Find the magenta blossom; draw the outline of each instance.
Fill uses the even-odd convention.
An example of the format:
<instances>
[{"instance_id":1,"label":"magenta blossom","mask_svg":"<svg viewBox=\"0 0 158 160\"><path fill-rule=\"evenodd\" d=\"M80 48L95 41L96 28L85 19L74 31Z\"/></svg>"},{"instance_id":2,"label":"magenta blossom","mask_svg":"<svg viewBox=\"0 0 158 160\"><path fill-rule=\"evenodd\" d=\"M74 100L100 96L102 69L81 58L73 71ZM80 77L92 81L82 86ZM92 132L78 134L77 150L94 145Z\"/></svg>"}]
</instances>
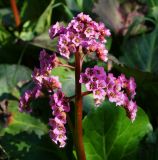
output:
<instances>
[{"instance_id":1,"label":"magenta blossom","mask_svg":"<svg viewBox=\"0 0 158 160\"><path fill-rule=\"evenodd\" d=\"M49 29L49 34L52 40L54 38L57 36L59 36L58 45L58 50L61 56L62 56L68 59L70 55L70 53L74 53L78 51L80 47L83 51L90 52L96 52L97 57L101 60L106 62L108 58L107 57L108 52L106 48L105 47L106 37L110 36L110 31L107 29L105 27L103 23L98 23L92 20L89 16L82 13L80 13L69 23L67 27L60 26L59 23L57 23Z\"/></svg>"},{"instance_id":2,"label":"magenta blossom","mask_svg":"<svg viewBox=\"0 0 158 160\"><path fill-rule=\"evenodd\" d=\"M136 116L137 110L137 105L134 100L136 93L136 85L135 81L133 77L127 79L123 73L117 77L111 73L107 73L104 71L104 67L97 66L97 65L92 68L87 67L83 73L82 70L82 66L84 62L86 56L105 62L109 61L108 60L108 51L105 45L107 38L111 35L110 30L106 28L104 24L100 22L98 23L92 20L89 15L81 13L74 17L71 21L67 26L63 26L57 22L56 24L52 25L49 31L49 36L52 41L55 37L57 41L57 45L55 53L49 54L44 50L40 51L39 62L39 68L35 68L32 74L33 84L34 82L34 88L26 91L20 98L19 109L22 112L30 112L33 110L30 106L32 100L43 96L49 98L49 106L52 113L48 123L50 128L49 134L52 141L62 147L66 145L67 136L66 129L67 120L70 120L68 116L68 112L70 111L70 101L75 98L75 107L77 107L77 111L75 108L75 120L80 126L82 118L82 97L88 94L93 94L95 105L98 107L107 99L115 104L124 108L128 117L134 122ZM76 86L75 94L68 98L62 90L62 85L58 76L52 75L52 71L56 66L65 67L70 69L75 70L75 82ZM74 127L77 134L76 139L78 144L82 145L82 126ZM59 54L68 60L73 53L75 60L74 66L72 66L64 60L59 59L55 56ZM85 92L81 92L81 84L84 84L87 91ZM68 123L70 127L72 123Z\"/></svg>"},{"instance_id":3,"label":"magenta blossom","mask_svg":"<svg viewBox=\"0 0 158 160\"><path fill-rule=\"evenodd\" d=\"M54 117L53 119L51 118L49 122L49 124L52 128L50 132L50 136L52 140L53 141L57 144L58 142L60 147L64 147L66 143L65 140L67 139L66 136L66 130L64 124L66 124L66 112L69 112L70 108L68 99L66 98L64 94L61 90L56 90L58 91L51 96L50 97L50 104L53 111L53 113L52 111Z\"/></svg>"},{"instance_id":4,"label":"magenta blossom","mask_svg":"<svg viewBox=\"0 0 158 160\"><path fill-rule=\"evenodd\" d=\"M110 73L107 75L103 67L95 66L93 67L95 68L87 68L85 71L85 73L81 73L79 82L85 84L86 88L88 91L92 91L94 99L96 106L98 106L106 99L104 98L108 98L110 102L112 102L116 103L117 106L123 106L125 109L127 113L127 116L133 121L135 118L137 110L137 106L135 102L133 101L136 91L135 93L136 85L134 79L135 78L126 79L125 75L121 74L122 75L117 78L111 73Z\"/></svg>"}]
</instances>

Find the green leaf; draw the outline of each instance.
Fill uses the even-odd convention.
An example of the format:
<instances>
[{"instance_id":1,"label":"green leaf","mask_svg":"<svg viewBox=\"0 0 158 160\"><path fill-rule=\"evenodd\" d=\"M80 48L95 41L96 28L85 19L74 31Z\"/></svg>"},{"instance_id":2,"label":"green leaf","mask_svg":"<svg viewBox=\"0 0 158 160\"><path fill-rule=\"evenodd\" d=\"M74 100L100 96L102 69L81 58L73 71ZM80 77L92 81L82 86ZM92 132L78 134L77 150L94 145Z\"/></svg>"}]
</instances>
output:
<instances>
[{"instance_id":1,"label":"green leaf","mask_svg":"<svg viewBox=\"0 0 158 160\"><path fill-rule=\"evenodd\" d=\"M54 68L52 71L52 75L57 76L59 76L59 79L62 84L62 88L63 92L67 95L65 96L73 96L75 93L75 81L74 72L72 70L63 68L64 67L56 67L58 68Z\"/></svg>"},{"instance_id":2,"label":"green leaf","mask_svg":"<svg viewBox=\"0 0 158 160\"><path fill-rule=\"evenodd\" d=\"M109 50L110 50L112 43L112 38L110 37L107 38L107 43L105 45L108 51Z\"/></svg>"},{"instance_id":3,"label":"green leaf","mask_svg":"<svg viewBox=\"0 0 158 160\"><path fill-rule=\"evenodd\" d=\"M77 4L81 11L83 11L83 0L76 0Z\"/></svg>"},{"instance_id":4,"label":"green leaf","mask_svg":"<svg viewBox=\"0 0 158 160\"><path fill-rule=\"evenodd\" d=\"M65 149L61 149L51 141L51 139L46 135L42 136L40 139L34 134L28 134L25 132L23 132L14 136L10 135L6 135L0 140L2 145L4 146L5 150L7 150L9 155L9 159L14 160L44 160L42 159L51 160L68 160L67 156L66 155Z\"/></svg>"},{"instance_id":5,"label":"green leaf","mask_svg":"<svg viewBox=\"0 0 158 160\"><path fill-rule=\"evenodd\" d=\"M153 6L155 7L152 7L151 15L157 20L158 20L158 6Z\"/></svg>"},{"instance_id":6,"label":"green leaf","mask_svg":"<svg viewBox=\"0 0 158 160\"><path fill-rule=\"evenodd\" d=\"M91 112L85 117L83 121L84 137L84 143L86 154L87 160L109 160L132 159L136 159L136 155L139 143L142 139L152 128L146 115L143 111L143 110L139 108L137 116L135 121L132 123L126 116L124 109L120 107L115 107L115 105L108 102L106 102L101 106Z\"/></svg>"},{"instance_id":7,"label":"green leaf","mask_svg":"<svg viewBox=\"0 0 158 160\"><path fill-rule=\"evenodd\" d=\"M79 2L79 0L65 0L66 4L66 5L70 10L74 11L78 11L80 7L79 3L81 2L82 4L82 0Z\"/></svg>"},{"instance_id":8,"label":"green leaf","mask_svg":"<svg viewBox=\"0 0 158 160\"><path fill-rule=\"evenodd\" d=\"M129 66L132 68L138 69L142 71L149 72L158 73L158 66L157 68L158 62L158 53L157 55L158 49L157 45L158 41L158 27L156 27L154 31L150 33L149 33L129 39L125 42L122 48L123 54L123 56L119 59L123 62L128 66Z\"/></svg>"},{"instance_id":9,"label":"green leaf","mask_svg":"<svg viewBox=\"0 0 158 160\"><path fill-rule=\"evenodd\" d=\"M54 0L51 0L50 4L49 4L43 13L39 18L39 20L38 20L35 28L35 32L37 33L41 33L50 27L51 23L52 9L56 6L54 4Z\"/></svg>"},{"instance_id":10,"label":"green leaf","mask_svg":"<svg viewBox=\"0 0 158 160\"><path fill-rule=\"evenodd\" d=\"M48 131L47 125L46 125L39 120L40 119L35 118L28 114L24 113L20 113L18 110L18 103L15 101L9 101L9 107L8 105L9 111L12 115L11 117L11 121L8 126L1 131L1 135L3 135L7 133L13 135L19 134L19 133L24 131L28 133L34 133L39 137L40 137L45 134L49 132Z\"/></svg>"},{"instance_id":11,"label":"green leaf","mask_svg":"<svg viewBox=\"0 0 158 160\"><path fill-rule=\"evenodd\" d=\"M32 22L31 24L31 21L27 21L23 24L22 29L22 31L20 32L17 31L15 32L14 33L16 37L24 41L29 41L33 39L35 35L34 34L34 29L35 23Z\"/></svg>"},{"instance_id":12,"label":"green leaf","mask_svg":"<svg viewBox=\"0 0 158 160\"><path fill-rule=\"evenodd\" d=\"M35 46L42 48L47 49L51 51L55 51L56 49L57 41L55 40L52 41L49 36L48 33L48 31L45 32L35 37L30 43Z\"/></svg>"},{"instance_id":13,"label":"green leaf","mask_svg":"<svg viewBox=\"0 0 158 160\"><path fill-rule=\"evenodd\" d=\"M21 17L23 21L27 21L28 20L33 21L37 20L44 11L45 9L49 4L51 0L45 1L47 0L40 0L40 4L39 1L39 0L29 0L21 2L20 17Z\"/></svg>"},{"instance_id":14,"label":"green leaf","mask_svg":"<svg viewBox=\"0 0 158 160\"><path fill-rule=\"evenodd\" d=\"M158 9L157 11L158 7L158 1L156 0L146 0L147 5L148 3L149 11L149 15L153 17L157 20L158 20Z\"/></svg>"},{"instance_id":15,"label":"green leaf","mask_svg":"<svg viewBox=\"0 0 158 160\"><path fill-rule=\"evenodd\" d=\"M4 64L0 65L0 97L3 93L7 93L11 91L19 81L25 81L30 80L31 76L31 70L26 67L19 65L13 65Z\"/></svg>"},{"instance_id":16,"label":"green leaf","mask_svg":"<svg viewBox=\"0 0 158 160\"><path fill-rule=\"evenodd\" d=\"M1 25L0 27L0 47L3 45L10 39L11 35L8 31L6 31Z\"/></svg>"},{"instance_id":17,"label":"green leaf","mask_svg":"<svg viewBox=\"0 0 158 160\"><path fill-rule=\"evenodd\" d=\"M92 94L88 95L83 97L83 110L87 113L93 109L94 109L94 99Z\"/></svg>"}]
</instances>

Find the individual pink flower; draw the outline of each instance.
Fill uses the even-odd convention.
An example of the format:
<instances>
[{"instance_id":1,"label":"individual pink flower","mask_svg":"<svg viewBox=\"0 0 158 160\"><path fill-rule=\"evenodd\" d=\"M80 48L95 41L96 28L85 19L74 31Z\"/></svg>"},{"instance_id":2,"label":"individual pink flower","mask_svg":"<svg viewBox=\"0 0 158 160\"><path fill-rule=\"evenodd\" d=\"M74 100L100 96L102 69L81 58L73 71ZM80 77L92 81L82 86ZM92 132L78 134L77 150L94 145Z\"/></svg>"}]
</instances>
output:
<instances>
[{"instance_id":1,"label":"individual pink flower","mask_svg":"<svg viewBox=\"0 0 158 160\"><path fill-rule=\"evenodd\" d=\"M68 37L67 36L62 34L62 35L59 36L58 44L61 46L65 46L68 45L69 41L70 41Z\"/></svg>"},{"instance_id":2,"label":"individual pink flower","mask_svg":"<svg viewBox=\"0 0 158 160\"><path fill-rule=\"evenodd\" d=\"M50 137L54 143L55 142L57 145L59 141L59 147L61 148L65 147L66 143L67 142L65 142L67 138L64 133L59 134L55 134L52 129L51 131L50 129L49 133Z\"/></svg>"},{"instance_id":3,"label":"individual pink flower","mask_svg":"<svg viewBox=\"0 0 158 160\"><path fill-rule=\"evenodd\" d=\"M52 26L51 27L49 30L49 35L51 39L52 39L59 35L60 34L65 32L65 28L62 26L60 26L59 22L56 22L56 24Z\"/></svg>"},{"instance_id":4,"label":"individual pink flower","mask_svg":"<svg viewBox=\"0 0 158 160\"><path fill-rule=\"evenodd\" d=\"M93 90L93 93L94 99L99 99L104 100L105 98L106 93L104 89L95 89L97 90Z\"/></svg>"},{"instance_id":5,"label":"individual pink flower","mask_svg":"<svg viewBox=\"0 0 158 160\"><path fill-rule=\"evenodd\" d=\"M94 67L95 76L101 79L106 79L106 74L103 67L95 66Z\"/></svg>"},{"instance_id":6,"label":"individual pink flower","mask_svg":"<svg viewBox=\"0 0 158 160\"><path fill-rule=\"evenodd\" d=\"M107 53L108 55L108 50L104 48L99 48L97 51L97 55L99 59L105 62L107 62L108 58Z\"/></svg>"},{"instance_id":7,"label":"individual pink flower","mask_svg":"<svg viewBox=\"0 0 158 160\"><path fill-rule=\"evenodd\" d=\"M77 51L76 48L75 44L72 43L68 45L68 48L71 53L75 53Z\"/></svg>"},{"instance_id":8,"label":"individual pink flower","mask_svg":"<svg viewBox=\"0 0 158 160\"><path fill-rule=\"evenodd\" d=\"M85 73L87 75L90 77L94 75L95 73L94 69L92 68L86 68Z\"/></svg>"},{"instance_id":9,"label":"individual pink flower","mask_svg":"<svg viewBox=\"0 0 158 160\"><path fill-rule=\"evenodd\" d=\"M92 36L94 36L95 32L93 28L91 27L87 27L84 32L85 36L88 38Z\"/></svg>"},{"instance_id":10,"label":"individual pink flower","mask_svg":"<svg viewBox=\"0 0 158 160\"><path fill-rule=\"evenodd\" d=\"M72 40L73 44L77 47L80 45L82 40L81 39L79 36L75 36Z\"/></svg>"},{"instance_id":11,"label":"individual pink flower","mask_svg":"<svg viewBox=\"0 0 158 160\"><path fill-rule=\"evenodd\" d=\"M57 76L52 76L46 77L47 76L43 77L42 81L43 87L47 89L48 92L52 92L54 89L58 89L61 88L61 83L59 81L59 77Z\"/></svg>"},{"instance_id":12,"label":"individual pink flower","mask_svg":"<svg viewBox=\"0 0 158 160\"><path fill-rule=\"evenodd\" d=\"M136 118L137 106L136 102L130 101L129 102L126 109L127 113L127 116L131 119L132 123L135 119Z\"/></svg>"},{"instance_id":13,"label":"individual pink flower","mask_svg":"<svg viewBox=\"0 0 158 160\"><path fill-rule=\"evenodd\" d=\"M58 48L60 54L64 57L68 59L69 59L70 52L67 46L63 46L59 45Z\"/></svg>"},{"instance_id":14,"label":"individual pink flower","mask_svg":"<svg viewBox=\"0 0 158 160\"><path fill-rule=\"evenodd\" d=\"M90 82L86 84L86 87L88 91L92 91L96 89L97 89L97 83L95 82Z\"/></svg>"},{"instance_id":15,"label":"individual pink flower","mask_svg":"<svg viewBox=\"0 0 158 160\"><path fill-rule=\"evenodd\" d=\"M136 85L135 81L133 77L130 77L129 81L128 79L127 88L128 92L132 99L133 99L136 94L135 89L136 89Z\"/></svg>"},{"instance_id":16,"label":"individual pink flower","mask_svg":"<svg viewBox=\"0 0 158 160\"><path fill-rule=\"evenodd\" d=\"M34 70L32 74L32 78L35 84L39 86L40 87L42 87L42 81L44 76L43 75L41 72L41 70L37 68L34 68Z\"/></svg>"},{"instance_id":17,"label":"individual pink flower","mask_svg":"<svg viewBox=\"0 0 158 160\"><path fill-rule=\"evenodd\" d=\"M76 21L73 26L73 28L74 28L76 32L82 32L84 27L84 24L80 22Z\"/></svg>"},{"instance_id":18,"label":"individual pink flower","mask_svg":"<svg viewBox=\"0 0 158 160\"><path fill-rule=\"evenodd\" d=\"M99 89L104 88L106 88L107 84L105 80L103 79L105 78L98 80L96 81L97 85L98 90Z\"/></svg>"},{"instance_id":19,"label":"individual pink flower","mask_svg":"<svg viewBox=\"0 0 158 160\"><path fill-rule=\"evenodd\" d=\"M80 74L80 78L79 82L82 83L86 84L87 83L91 80L90 79L88 75L84 73L82 73Z\"/></svg>"},{"instance_id":20,"label":"individual pink flower","mask_svg":"<svg viewBox=\"0 0 158 160\"><path fill-rule=\"evenodd\" d=\"M128 82L124 74L121 74L118 78L118 79L120 83L122 88L126 88L127 86L127 82Z\"/></svg>"},{"instance_id":21,"label":"individual pink flower","mask_svg":"<svg viewBox=\"0 0 158 160\"><path fill-rule=\"evenodd\" d=\"M77 18L83 22L88 22L92 21L92 20L89 15L86 15L82 13L81 13L77 15Z\"/></svg>"}]
</instances>

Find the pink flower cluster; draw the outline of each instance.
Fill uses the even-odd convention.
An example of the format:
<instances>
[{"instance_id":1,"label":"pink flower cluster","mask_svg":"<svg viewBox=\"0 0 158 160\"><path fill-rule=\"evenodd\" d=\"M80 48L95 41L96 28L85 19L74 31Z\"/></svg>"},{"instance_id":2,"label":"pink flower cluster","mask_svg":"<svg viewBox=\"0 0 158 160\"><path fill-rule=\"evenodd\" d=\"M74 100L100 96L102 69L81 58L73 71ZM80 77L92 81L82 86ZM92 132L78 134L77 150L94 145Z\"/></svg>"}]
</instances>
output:
<instances>
[{"instance_id":1,"label":"pink flower cluster","mask_svg":"<svg viewBox=\"0 0 158 160\"><path fill-rule=\"evenodd\" d=\"M134 97L136 93L135 91L136 87L136 82L135 84L134 78L126 79L125 75L122 74L116 78L112 73L110 73L106 74L103 67L94 66L94 68L87 68L85 71L85 73L81 73L80 78L80 83L86 84L85 85L87 90L92 92L93 94L96 106L98 106L104 101L106 97L108 98L110 102L115 102L117 106L123 106L125 109L128 117L133 121L135 120L137 110L137 106L135 101L133 101Z\"/></svg>"},{"instance_id":2,"label":"pink flower cluster","mask_svg":"<svg viewBox=\"0 0 158 160\"><path fill-rule=\"evenodd\" d=\"M59 36L58 45L57 47L60 54L64 57L69 58L70 54L70 53L74 53L78 51L81 47L84 54L94 52L96 52L97 57L101 60L106 62L107 60L107 55L108 51L105 47L106 38L105 40L105 38L111 35L109 29L106 28L103 23L98 23L92 20L89 16L82 13L80 13L69 23L67 27L60 26L58 22L49 29L49 34L51 39L53 39L57 36Z\"/></svg>"},{"instance_id":3,"label":"pink flower cluster","mask_svg":"<svg viewBox=\"0 0 158 160\"><path fill-rule=\"evenodd\" d=\"M55 67L56 63L56 55L50 55L44 50L43 49L40 53L40 59L39 57L40 63L40 67L38 70L36 67L32 75L33 80L35 84L35 86L32 90L28 90L23 94L25 95L21 96L19 105L19 109L21 112L24 111L31 112L30 103L32 99L37 98L42 94L42 90L45 89L49 92L51 92L54 90L52 89L61 88L61 84L58 79L58 77L54 76L50 76L49 73L51 69Z\"/></svg>"},{"instance_id":4,"label":"pink flower cluster","mask_svg":"<svg viewBox=\"0 0 158 160\"><path fill-rule=\"evenodd\" d=\"M21 111L27 112L31 112L30 103L33 99L37 98L45 94L45 95L49 97L49 103L51 107L53 117L49 119L49 124L51 128L49 133L52 141L59 145L59 147L64 147L66 143L66 130L65 125L67 121L67 114L70 110L69 100L64 94L61 90L62 86L59 80L59 77L51 75L51 70L58 65L62 64L58 59L55 54L49 55L45 50L41 50L39 59L40 63L40 68L35 68L32 77L35 87L31 90L26 91L20 98L19 109ZM101 60L105 62L108 60L107 55L108 51L105 47L106 37L110 36L110 31L105 27L103 23L97 23L94 21L87 15L80 13L69 23L67 27L61 26L58 22L49 29L49 35L51 39L53 39L58 36L58 42L57 49L61 56L69 59L70 53L78 53L89 54L95 52L97 57ZM134 99L136 92L135 93L136 85L133 77L128 79L122 74L116 78L113 74L105 72L103 67L95 66L92 68L87 68L84 73L81 73L79 82L85 84L86 88L91 94L92 91L96 106L99 106L107 97L110 102L114 102L118 106L123 106L125 109L128 117L133 121L135 120L137 109L137 105Z\"/></svg>"},{"instance_id":5,"label":"pink flower cluster","mask_svg":"<svg viewBox=\"0 0 158 160\"><path fill-rule=\"evenodd\" d=\"M49 119L49 124L52 128L52 130L50 130L50 136L53 141L57 144L59 141L59 147L64 147L66 143L67 142L65 142L67 138L66 135L66 130L64 124L66 124L66 112L69 112L70 110L69 102L67 98L66 98L64 94L61 90L57 90L57 92L50 96L50 104L53 111L53 113L52 113L55 118L53 118Z\"/></svg>"},{"instance_id":6,"label":"pink flower cluster","mask_svg":"<svg viewBox=\"0 0 158 160\"><path fill-rule=\"evenodd\" d=\"M50 104L53 111L53 118L50 119L49 124L52 128L50 131L50 136L55 143L59 142L60 143L60 147L64 147L65 146L66 134L66 130L64 126L66 122L66 112L70 111L68 99L66 98L64 94L61 90L61 84L58 77L50 75L51 70L57 65L58 61L58 60L55 54L51 55L50 55L44 50L43 49L40 53L40 59L39 57L40 63L40 68L35 68L32 77L35 84L35 87L31 90L27 90L24 94L20 99L19 106L19 110L22 112L31 112L32 110L30 107L30 102L34 99L39 97L43 94L45 93L49 96L50 100Z\"/></svg>"}]
</instances>

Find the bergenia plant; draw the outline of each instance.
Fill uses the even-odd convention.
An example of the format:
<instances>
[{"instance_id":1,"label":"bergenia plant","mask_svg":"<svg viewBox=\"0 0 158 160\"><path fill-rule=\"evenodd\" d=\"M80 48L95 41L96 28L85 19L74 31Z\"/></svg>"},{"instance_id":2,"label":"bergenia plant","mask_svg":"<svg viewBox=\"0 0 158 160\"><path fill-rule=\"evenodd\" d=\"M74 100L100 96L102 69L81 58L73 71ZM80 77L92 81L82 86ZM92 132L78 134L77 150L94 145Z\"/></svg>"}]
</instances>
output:
<instances>
[{"instance_id":1,"label":"bergenia plant","mask_svg":"<svg viewBox=\"0 0 158 160\"><path fill-rule=\"evenodd\" d=\"M35 86L32 90L28 90L21 96L20 101L19 110L22 112L29 112L33 111L29 105L32 100L41 96L45 93L49 98L49 103L52 110L52 117L50 117L49 122L50 129L49 134L52 141L61 147L65 147L67 138L65 125L67 122L67 113L71 110L70 101L75 100L75 111L74 142L77 155L79 160L86 160L82 137L82 101L83 97L89 94L93 94L95 106L99 107L103 102L106 99L116 104L116 106L120 106L124 108L129 118L132 122L135 120L137 110L137 106L135 101L133 100L135 96L136 92L135 93L136 86L134 78L127 79L123 73L117 77L110 73L105 72L104 68L96 65L93 67L87 67L83 72L82 67L84 60L85 56L88 55L95 54L96 60L101 61L105 64L108 60L108 51L105 46L106 38L111 35L109 29L106 28L103 23L98 23L94 21L87 15L80 13L69 23L67 27L61 26L58 22L49 29L49 35L52 40L58 36L58 42L56 51L50 55L44 50L41 51L39 60L40 62L40 68L35 68L32 77ZM57 66L65 66L71 68L75 70L75 95L71 97L67 97L62 90L62 85L60 81L60 77L55 76L51 75L51 71ZM62 64L57 56L59 54L66 59L69 59L74 53L75 59L75 65L71 66L68 64ZM82 93L81 86L84 85L87 91L83 92Z\"/></svg>"}]
</instances>

